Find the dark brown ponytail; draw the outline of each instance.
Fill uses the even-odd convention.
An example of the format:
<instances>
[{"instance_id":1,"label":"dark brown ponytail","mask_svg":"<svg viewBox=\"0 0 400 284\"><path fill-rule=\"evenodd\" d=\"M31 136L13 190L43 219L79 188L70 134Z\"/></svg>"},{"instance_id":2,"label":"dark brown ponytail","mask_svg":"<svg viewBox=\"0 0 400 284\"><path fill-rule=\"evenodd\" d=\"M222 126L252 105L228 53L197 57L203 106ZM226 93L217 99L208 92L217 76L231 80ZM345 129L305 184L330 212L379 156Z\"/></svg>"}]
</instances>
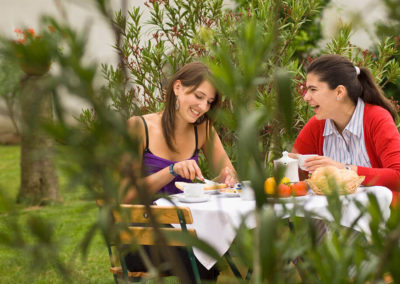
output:
<instances>
[{"instance_id":1,"label":"dark brown ponytail","mask_svg":"<svg viewBox=\"0 0 400 284\"><path fill-rule=\"evenodd\" d=\"M362 88L362 92L361 97L364 102L371 104L380 106L384 108L389 111L395 121L397 115L396 108L388 98L386 98L382 90L376 83L371 73L367 68L361 67L360 69L360 73L358 76L358 80L360 81Z\"/></svg>"},{"instance_id":2,"label":"dark brown ponytail","mask_svg":"<svg viewBox=\"0 0 400 284\"><path fill-rule=\"evenodd\" d=\"M351 61L344 57L339 55L324 55L311 62L307 69L307 73L312 73L318 76L320 81L326 82L331 90L335 89L338 85L342 85L346 88L348 95L355 105L359 97L366 103L380 106L389 111L395 121L397 115L395 107L388 98L386 98L382 90L376 83L371 73L368 69L363 67L359 68L361 74L357 74L357 70Z\"/></svg>"}]
</instances>

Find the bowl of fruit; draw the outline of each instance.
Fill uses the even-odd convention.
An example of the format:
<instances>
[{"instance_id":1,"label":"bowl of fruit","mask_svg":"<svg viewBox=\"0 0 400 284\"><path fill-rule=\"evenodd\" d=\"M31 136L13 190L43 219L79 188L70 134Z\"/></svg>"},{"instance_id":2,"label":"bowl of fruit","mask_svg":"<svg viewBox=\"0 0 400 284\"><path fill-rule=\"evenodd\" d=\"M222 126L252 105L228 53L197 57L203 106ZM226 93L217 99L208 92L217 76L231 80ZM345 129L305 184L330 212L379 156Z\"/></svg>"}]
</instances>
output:
<instances>
[{"instance_id":1,"label":"bowl of fruit","mask_svg":"<svg viewBox=\"0 0 400 284\"><path fill-rule=\"evenodd\" d=\"M289 178L285 177L280 180L278 185L274 177L270 177L265 180L264 185L264 190L268 197L277 197L282 198L304 196L308 194L308 186L305 181L301 181L294 183L291 182Z\"/></svg>"}]
</instances>

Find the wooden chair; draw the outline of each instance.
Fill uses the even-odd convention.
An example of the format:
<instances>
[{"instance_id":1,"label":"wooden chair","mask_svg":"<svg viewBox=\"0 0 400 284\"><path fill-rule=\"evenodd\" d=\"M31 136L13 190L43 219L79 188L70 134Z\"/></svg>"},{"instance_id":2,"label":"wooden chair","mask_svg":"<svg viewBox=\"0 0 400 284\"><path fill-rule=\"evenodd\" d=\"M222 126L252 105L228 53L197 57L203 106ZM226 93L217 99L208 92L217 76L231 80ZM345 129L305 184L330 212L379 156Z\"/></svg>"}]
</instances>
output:
<instances>
[{"instance_id":1,"label":"wooden chair","mask_svg":"<svg viewBox=\"0 0 400 284\"><path fill-rule=\"evenodd\" d=\"M111 266L110 270L113 274L115 283L118 283L118 278L138 280L149 275L145 272L132 272L128 271L125 262L124 257L119 257L121 266L115 266L115 254L113 254L113 250L117 249L117 254L120 255L119 248L124 245L129 245L135 242L140 245L155 245L155 230L152 226L146 225L150 223L148 211L144 205L134 205L122 204L120 212L112 211L114 225L124 222L135 223L139 223L142 225L128 226L129 231L121 230L119 234L116 238L110 238L107 242L108 249L111 261ZM163 233L173 231L183 231L196 236L195 230L186 228L186 224L192 224L193 220L190 209L186 207L162 206L152 206L150 208L153 215L161 226L158 229ZM193 271L195 277L196 283L200 283L200 277L195 257L193 253L193 249L178 241L168 240L166 245L171 246L186 247ZM163 224L180 224L180 228L162 227Z\"/></svg>"}]
</instances>

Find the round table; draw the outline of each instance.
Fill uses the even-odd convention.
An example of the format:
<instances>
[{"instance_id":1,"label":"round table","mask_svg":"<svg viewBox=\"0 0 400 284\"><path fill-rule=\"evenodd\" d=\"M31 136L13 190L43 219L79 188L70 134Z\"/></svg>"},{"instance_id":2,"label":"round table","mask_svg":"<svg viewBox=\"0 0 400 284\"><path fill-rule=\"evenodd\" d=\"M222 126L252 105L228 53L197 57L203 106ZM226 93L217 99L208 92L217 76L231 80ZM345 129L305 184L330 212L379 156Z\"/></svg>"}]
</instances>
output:
<instances>
[{"instance_id":1,"label":"round table","mask_svg":"<svg viewBox=\"0 0 400 284\"><path fill-rule=\"evenodd\" d=\"M192 203L180 202L176 196L171 196L171 200L178 206L190 207L193 218L193 224L187 226L195 229L198 237L210 245L222 256L226 253L233 241L236 235L236 230L243 221L249 229L255 228L256 224L253 213L255 208L255 200L246 201L239 197L225 197L222 195L210 195L209 201L200 203ZM368 194L375 195L385 221L390 217L390 206L392 198L392 193L388 188L380 186L373 186L371 187L361 187L353 194L340 196L342 203L342 214L341 225L351 227L354 221L359 217L360 211L356 205L356 201L365 206L369 203ZM280 202L273 204L276 214L283 218L288 217L288 210L294 210L296 216L304 216L304 212L311 213L314 218L332 221L333 218L328 209L328 202L326 196L316 195L308 195L300 197L293 197L284 199L286 210ZM199 262L209 269L218 261L201 251L194 247L194 253ZM370 234L369 227L370 216L364 214L356 223L353 229ZM154 202L158 205L171 205L171 201L162 197Z\"/></svg>"}]
</instances>

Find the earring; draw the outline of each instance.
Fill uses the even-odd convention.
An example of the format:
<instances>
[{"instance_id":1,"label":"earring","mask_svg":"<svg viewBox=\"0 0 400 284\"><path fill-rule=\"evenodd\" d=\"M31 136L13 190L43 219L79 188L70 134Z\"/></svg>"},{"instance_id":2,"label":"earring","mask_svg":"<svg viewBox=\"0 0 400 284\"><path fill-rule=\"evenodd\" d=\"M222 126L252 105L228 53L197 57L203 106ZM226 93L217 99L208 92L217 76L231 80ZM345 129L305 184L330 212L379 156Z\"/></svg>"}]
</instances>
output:
<instances>
[{"instance_id":1,"label":"earring","mask_svg":"<svg viewBox=\"0 0 400 284\"><path fill-rule=\"evenodd\" d=\"M177 96L176 99L175 110L178 111L180 107L180 104Z\"/></svg>"},{"instance_id":2,"label":"earring","mask_svg":"<svg viewBox=\"0 0 400 284\"><path fill-rule=\"evenodd\" d=\"M340 99L340 97L338 95L336 99L338 102Z\"/></svg>"}]
</instances>

